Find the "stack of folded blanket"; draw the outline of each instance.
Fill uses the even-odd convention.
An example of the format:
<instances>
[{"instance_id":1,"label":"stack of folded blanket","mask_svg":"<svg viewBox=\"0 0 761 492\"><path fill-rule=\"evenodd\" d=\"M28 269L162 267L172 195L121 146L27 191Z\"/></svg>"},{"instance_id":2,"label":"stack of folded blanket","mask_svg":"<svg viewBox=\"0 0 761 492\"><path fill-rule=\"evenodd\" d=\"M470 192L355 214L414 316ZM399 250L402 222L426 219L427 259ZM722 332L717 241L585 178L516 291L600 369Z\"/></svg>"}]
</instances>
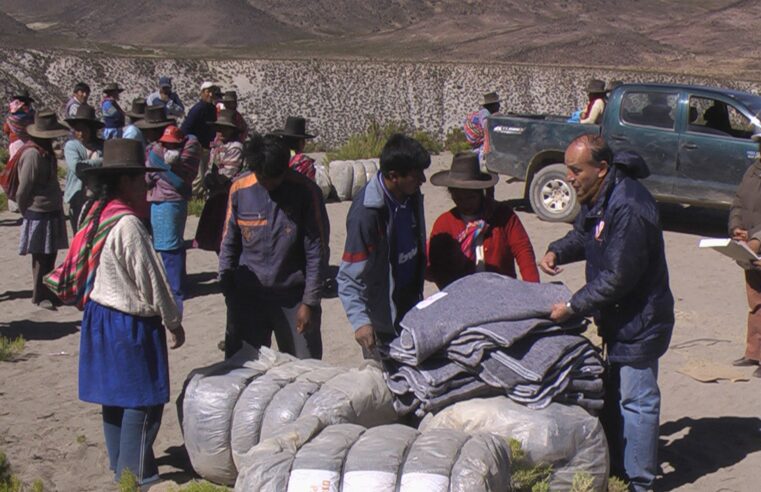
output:
<instances>
[{"instance_id":1,"label":"stack of folded blanket","mask_svg":"<svg viewBox=\"0 0 761 492\"><path fill-rule=\"evenodd\" d=\"M420 416L465 399L503 394L532 408L545 408L552 400L578 404L595 413L602 407L603 381L603 363L598 350L581 334L586 326L586 320L578 317L561 324L550 321L549 316L553 304L567 301L572 294L564 285L528 283L493 273L477 273L456 281L440 292L421 302L407 314L401 322L402 332L388 347L386 370L387 386L396 396L396 410L403 414L414 412Z\"/></svg>"}]
</instances>

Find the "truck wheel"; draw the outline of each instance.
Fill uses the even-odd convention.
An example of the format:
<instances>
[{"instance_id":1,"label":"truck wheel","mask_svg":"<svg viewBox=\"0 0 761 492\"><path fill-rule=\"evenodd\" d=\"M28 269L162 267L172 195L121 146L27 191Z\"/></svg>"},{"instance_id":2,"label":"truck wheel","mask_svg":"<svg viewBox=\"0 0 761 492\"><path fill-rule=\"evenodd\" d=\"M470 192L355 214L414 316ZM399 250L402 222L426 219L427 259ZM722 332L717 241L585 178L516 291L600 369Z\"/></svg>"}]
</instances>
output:
<instances>
[{"instance_id":1,"label":"truck wheel","mask_svg":"<svg viewBox=\"0 0 761 492\"><path fill-rule=\"evenodd\" d=\"M580 207L577 201L576 193L572 186L565 180L566 168L565 164L553 164L543 168L535 174L530 184L529 193L529 200L532 208L537 216L544 221L555 222L572 222L578 214Z\"/></svg>"}]
</instances>

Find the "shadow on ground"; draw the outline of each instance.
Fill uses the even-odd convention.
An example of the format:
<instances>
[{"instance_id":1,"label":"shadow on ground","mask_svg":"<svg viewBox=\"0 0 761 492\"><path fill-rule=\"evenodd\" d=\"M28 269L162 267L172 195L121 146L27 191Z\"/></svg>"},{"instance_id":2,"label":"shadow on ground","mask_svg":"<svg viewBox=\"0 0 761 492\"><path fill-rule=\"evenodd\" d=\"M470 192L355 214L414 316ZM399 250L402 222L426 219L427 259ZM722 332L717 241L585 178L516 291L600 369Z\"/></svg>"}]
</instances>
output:
<instances>
[{"instance_id":1,"label":"shadow on ground","mask_svg":"<svg viewBox=\"0 0 761 492\"><path fill-rule=\"evenodd\" d=\"M10 291L8 290L0 294L0 302L7 301L22 299L32 299L32 290Z\"/></svg>"},{"instance_id":2,"label":"shadow on ground","mask_svg":"<svg viewBox=\"0 0 761 492\"><path fill-rule=\"evenodd\" d=\"M221 292L217 278L217 272L201 272L187 275L184 300L216 294Z\"/></svg>"},{"instance_id":3,"label":"shadow on ground","mask_svg":"<svg viewBox=\"0 0 761 492\"><path fill-rule=\"evenodd\" d=\"M78 332L78 326L81 321L68 321L64 322L46 321L18 320L19 321L4 322L0 323L0 336L11 338L15 338L21 336L26 340L55 340Z\"/></svg>"},{"instance_id":4,"label":"shadow on ground","mask_svg":"<svg viewBox=\"0 0 761 492\"><path fill-rule=\"evenodd\" d=\"M195 479L200 478L193 469L188 455L184 445L170 447L164 450L164 455L156 459L158 466L170 466L176 470L168 473L162 473L161 478L165 480L171 480L181 485Z\"/></svg>"},{"instance_id":5,"label":"shadow on ground","mask_svg":"<svg viewBox=\"0 0 761 492\"><path fill-rule=\"evenodd\" d=\"M745 459L747 455L761 450L761 419L753 417L709 417L697 419L685 417L674 421L663 423L660 428L660 439L659 459L662 464L668 463L673 470L667 473L656 483L656 490L666 491L694 483L697 479L738 463Z\"/></svg>"}]
</instances>

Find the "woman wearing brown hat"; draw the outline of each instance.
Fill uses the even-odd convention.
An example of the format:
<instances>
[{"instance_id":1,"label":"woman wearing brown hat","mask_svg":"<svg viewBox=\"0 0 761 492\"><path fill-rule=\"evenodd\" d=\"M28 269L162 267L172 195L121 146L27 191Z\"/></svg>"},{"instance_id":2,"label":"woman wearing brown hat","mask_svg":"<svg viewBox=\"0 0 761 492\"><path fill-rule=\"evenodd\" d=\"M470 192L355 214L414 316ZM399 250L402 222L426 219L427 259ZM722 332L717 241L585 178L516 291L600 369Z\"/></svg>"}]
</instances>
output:
<instances>
[{"instance_id":1,"label":"woman wearing brown hat","mask_svg":"<svg viewBox=\"0 0 761 492\"><path fill-rule=\"evenodd\" d=\"M65 302L76 304L84 310L81 330L79 364L79 400L101 405L105 440L111 469L118 480L124 470L129 469L142 485L158 480L158 470L152 447L160 426L164 403L169 402L169 383L166 327L169 332L170 347L174 349L184 344L184 329L161 260L152 246L150 236L134 210L143 201L146 191L145 173L159 170L145 166L144 155L139 142L128 139L113 139L105 142L103 164L97 167L89 167L82 172L94 183L95 199L84 212L81 227L63 264L45 280Z\"/></svg>"},{"instance_id":2,"label":"woman wearing brown hat","mask_svg":"<svg viewBox=\"0 0 761 492\"><path fill-rule=\"evenodd\" d=\"M86 104L81 104L77 109L75 116L65 120L72 129L72 138L64 145L64 155L68 169L63 198L64 202L69 204L69 218L74 235L78 229L79 216L83 206L87 199L87 191L79 176L83 169L90 166L99 166L102 162L102 149L103 141L98 138L97 133L99 129L103 128L103 123L97 119L94 108Z\"/></svg>"},{"instance_id":3,"label":"woman wearing brown hat","mask_svg":"<svg viewBox=\"0 0 761 492\"><path fill-rule=\"evenodd\" d=\"M515 263L517 262L524 281L539 282L539 277L532 244L518 217L507 203L490 200L485 192L498 182L497 174L480 172L478 157L474 152L460 152L454 156L451 169L434 174L431 178L432 185L447 187L455 204L454 208L440 216L434 224L429 241L429 262L427 272L428 279L434 281L440 289L460 278L479 271L488 271L516 277Z\"/></svg>"},{"instance_id":4,"label":"woman wearing brown hat","mask_svg":"<svg viewBox=\"0 0 761 492\"><path fill-rule=\"evenodd\" d=\"M282 137L285 143L291 151L292 156L289 162L289 167L315 181L316 171L314 164L314 160L306 155L304 151L307 139L313 139L316 135L310 134L306 132L306 119L302 117L289 116L286 121L285 128L273 131L273 134Z\"/></svg>"},{"instance_id":5,"label":"woman wearing brown hat","mask_svg":"<svg viewBox=\"0 0 761 492\"><path fill-rule=\"evenodd\" d=\"M30 138L18 151L18 189L16 195L16 200L23 217L20 239L19 251L21 255L31 254L34 284L32 302L44 308L53 310L61 303L43 284L43 277L54 268L58 249L66 249L68 245L63 209L62 195L57 176L57 160L53 152L53 141L69 135L69 129L60 123L53 112L39 111L35 118L35 122L27 127L27 132Z\"/></svg>"},{"instance_id":6,"label":"woman wearing brown hat","mask_svg":"<svg viewBox=\"0 0 761 492\"><path fill-rule=\"evenodd\" d=\"M600 123L606 104L606 89L604 81L597 79L591 79L588 83L586 91L588 95L589 100L585 110L581 113L579 122L582 124L596 124Z\"/></svg>"}]
</instances>

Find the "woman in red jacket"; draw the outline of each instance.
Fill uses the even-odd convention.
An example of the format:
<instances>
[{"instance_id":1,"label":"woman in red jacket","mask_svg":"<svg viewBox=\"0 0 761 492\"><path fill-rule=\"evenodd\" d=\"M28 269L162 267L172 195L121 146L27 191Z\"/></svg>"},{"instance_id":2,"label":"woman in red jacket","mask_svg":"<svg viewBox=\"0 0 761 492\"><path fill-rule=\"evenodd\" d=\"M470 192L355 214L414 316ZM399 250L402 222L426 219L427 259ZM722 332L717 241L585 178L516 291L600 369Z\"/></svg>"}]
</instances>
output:
<instances>
[{"instance_id":1,"label":"woman in red jacket","mask_svg":"<svg viewBox=\"0 0 761 492\"><path fill-rule=\"evenodd\" d=\"M526 232L518 217L506 203L495 201L488 197L485 190L493 187L498 181L497 174L481 172L477 155L472 152L461 152L454 156L450 171L441 171L431 176L431 183L435 186L447 186L455 204L454 208L441 215L434 224L429 242L427 277L441 289L457 279L479 271L491 271L516 278L516 261L520 269L523 281L538 282L539 278L533 248Z\"/></svg>"}]
</instances>

